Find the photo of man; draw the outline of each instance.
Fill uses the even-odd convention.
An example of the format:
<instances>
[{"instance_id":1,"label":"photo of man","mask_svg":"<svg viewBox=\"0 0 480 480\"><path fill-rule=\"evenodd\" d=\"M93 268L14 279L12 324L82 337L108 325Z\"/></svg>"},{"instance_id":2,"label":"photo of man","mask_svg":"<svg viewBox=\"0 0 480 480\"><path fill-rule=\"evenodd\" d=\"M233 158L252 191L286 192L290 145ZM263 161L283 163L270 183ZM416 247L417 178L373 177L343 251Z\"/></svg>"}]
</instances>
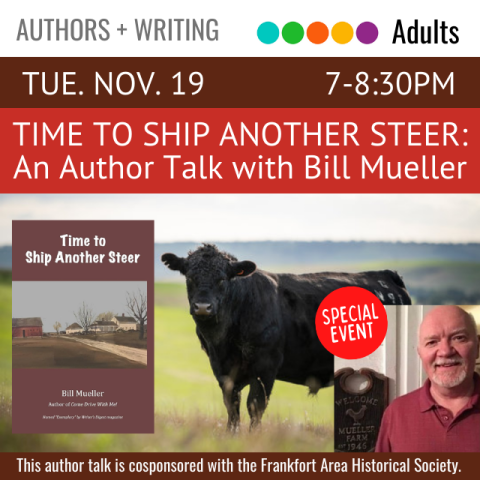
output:
<instances>
[{"instance_id":1,"label":"photo of man","mask_svg":"<svg viewBox=\"0 0 480 480\"><path fill-rule=\"evenodd\" d=\"M428 312L419 327L417 351L428 379L421 388L395 399L384 413L376 446L376 452L480 452L480 377L475 371L475 363L479 356L479 339L477 326L473 316L458 306L439 306Z\"/></svg>"}]
</instances>

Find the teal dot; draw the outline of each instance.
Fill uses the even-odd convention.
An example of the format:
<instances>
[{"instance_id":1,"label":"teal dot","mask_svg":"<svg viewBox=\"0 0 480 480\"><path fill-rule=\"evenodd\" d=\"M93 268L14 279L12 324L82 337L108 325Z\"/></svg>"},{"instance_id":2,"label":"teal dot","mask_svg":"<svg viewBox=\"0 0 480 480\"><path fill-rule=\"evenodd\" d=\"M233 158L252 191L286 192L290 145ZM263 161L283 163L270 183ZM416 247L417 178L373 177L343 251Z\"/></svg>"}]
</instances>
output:
<instances>
[{"instance_id":1,"label":"teal dot","mask_svg":"<svg viewBox=\"0 0 480 480\"><path fill-rule=\"evenodd\" d=\"M279 37L279 29L275 23L269 22L264 22L258 27L257 32L257 36L260 41L265 44L273 44Z\"/></svg>"},{"instance_id":2,"label":"teal dot","mask_svg":"<svg viewBox=\"0 0 480 480\"><path fill-rule=\"evenodd\" d=\"M304 35L304 29L299 23L295 22L289 22L283 27L282 32L283 39L290 44L297 44L303 39Z\"/></svg>"}]
</instances>

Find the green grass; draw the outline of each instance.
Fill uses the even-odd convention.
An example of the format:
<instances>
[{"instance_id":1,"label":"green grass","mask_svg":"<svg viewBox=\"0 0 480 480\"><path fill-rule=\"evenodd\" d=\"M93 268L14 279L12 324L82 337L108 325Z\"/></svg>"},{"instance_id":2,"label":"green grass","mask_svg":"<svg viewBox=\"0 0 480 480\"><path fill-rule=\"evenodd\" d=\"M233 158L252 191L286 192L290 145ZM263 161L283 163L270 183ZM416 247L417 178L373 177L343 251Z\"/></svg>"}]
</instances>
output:
<instances>
[{"instance_id":1,"label":"green grass","mask_svg":"<svg viewBox=\"0 0 480 480\"><path fill-rule=\"evenodd\" d=\"M102 434L98 435L65 434L47 435L12 435L11 430L11 278L0 279L0 451L95 451L99 452L120 451L221 451L225 452L244 451L333 451L333 388L323 390L315 397L308 397L306 388L277 381L260 431L249 434L246 407L242 405L242 426L238 434L234 436L226 433L226 414L220 390L211 371L207 356L202 350L196 335L193 321L188 313L184 284L156 284L155 292L155 434L121 435Z\"/></svg>"},{"instance_id":2,"label":"green grass","mask_svg":"<svg viewBox=\"0 0 480 480\"><path fill-rule=\"evenodd\" d=\"M189 414L200 411L213 416L225 417L225 410L220 390L211 370L207 355L201 348L195 332L195 325L188 311L184 284L166 284L156 284L156 297L165 299L162 306L156 306L155 313L156 322L155 361L155 382L157 390L161 385L161 391L156 396L157 410L165 411L174 406L174 413ZM300 423L333 427L333 388L321 390L316 396L308 396L306 387L294 385L279 381L275 384L270 403L264 417L265 421ZM243 421L248 421L245 399L248 392L248 387L244 391L241 414ZM169 306L175 304L183 303L183 307Z\"/></svg>"},{"instance_id":3,"label":"green grass","mask_svg":"<svg viewBox=\"0 0 480 480\"><path fill-rule=\"evenodd\" d=\"M155 283L155 305L159 306L180 307L188 312L188 301L186 291L186 287L184 282L180 282L176 283Z\"/></svg>"},{"instance_id":4,"label":"green grass","mask_svg":"<svg viewBox=\"0 0 480 480\"><path fill-rule=\"evenodd\" d=\"M11 301L12 297L11 282L11 275L10 278L2 276L0 283L0 396L2 399L7 398L11 398L11 378L12 356L12 344L11 340L12 336L11 329Z\"/></svg>"},{"instance_id":5,"label":"green grass","mask_svg":"<svg viewBox=\"0 0 480 480\"><path fill-rule=\"evenodd\" d=\"M156 327L161 333L156 335L155 379L157 388L162 388L156 397L157 408L164 412L173 406L175 413L189 415L198 411L214 416L225 417L225 410L220 390L211 370L208 358L201 348L195 332L194 323L190 316L182 309L166 307L156 307ZM312 425L333 426L333 388L323 389L315 396L307 396L308 388L281 382L276 382L264 419L273 422L303 423ZM241 415L246 422L248 418L245 402L248 388L245 388L243 398Z\"/></svg>"},{"instance_id":6,"label":"green grass","mask_svg":"<svg viewBox=\"0 0 480 480\"><path fill-rule=\"evenodd\" d=\"M202 350L195 333L195 325L188 312L185 283L156 283L155 288L155 435L11 435L11 273L0 271L0 451L226 451L331 451L333 447L333 388L324 389L315 397L308 397L306 388L281 382L276 382L264 419L262 432L248 433L248 416L245 405L248 388L244 390L241 413L242 429L235 437L226 434L226 414L220 390L212 373L207 356ZM454 286L462 290L477 289L480 284L480 264L437 260L418 260L395 262L390 260L350 265L293 266L272 268L276 271L304 272L309 271L351 271L374 270L387 268L397 270L403 277L408 287L439 289Z\"/></svg>"}]
</instances>

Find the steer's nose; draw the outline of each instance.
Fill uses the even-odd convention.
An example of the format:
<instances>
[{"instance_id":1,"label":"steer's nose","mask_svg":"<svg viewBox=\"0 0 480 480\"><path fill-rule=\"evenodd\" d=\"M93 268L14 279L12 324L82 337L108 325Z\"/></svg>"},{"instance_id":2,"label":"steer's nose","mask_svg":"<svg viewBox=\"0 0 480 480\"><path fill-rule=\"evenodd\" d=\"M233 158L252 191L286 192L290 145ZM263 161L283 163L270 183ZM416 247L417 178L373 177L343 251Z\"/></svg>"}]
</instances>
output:
<instances>
[{"instance_id":1,"label":"steer's nose","mask_svg":"<svg viewBox=\"0 0 480 480\"><path fill-rule=\"evenodd\" d=\"M194 303L193 306L195 315L211 315L212 313L212 306L211 304L203 303Z\"/></svg>"}]
</instances>

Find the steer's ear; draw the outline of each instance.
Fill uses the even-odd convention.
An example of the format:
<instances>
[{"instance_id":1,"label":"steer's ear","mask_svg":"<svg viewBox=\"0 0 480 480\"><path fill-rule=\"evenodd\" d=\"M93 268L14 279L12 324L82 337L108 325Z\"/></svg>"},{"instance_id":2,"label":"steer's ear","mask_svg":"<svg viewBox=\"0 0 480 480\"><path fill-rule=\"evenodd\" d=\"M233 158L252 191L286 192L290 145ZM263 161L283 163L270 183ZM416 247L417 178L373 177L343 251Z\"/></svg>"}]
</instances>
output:
<instances>
[{"instance_id":1,"label":"steer's ear","mask_svg":"<svg viewBox=\"0 0 480 480\"><path fill-rule=\"evenodd\" d=\"M161 261L170 269L174 271L180 271L180 273L185 274L186 272L186 259L182 257L178 257L174 254L170 253L166 253L161 256Z\"/></svg>"},{"instance_id":2,"label":"steer's ear","mask_svg":"<svg viewBox=\"0 0 480 480\"><path fill-rule=\"evenodd\" d=\"M231 263L232 271L232 277L235 276L240 276L242 277L247 276L253 273L256 269L256 264L250 261L242 261L240 262L233 262Z\"/></svg>"}]
</instances>

